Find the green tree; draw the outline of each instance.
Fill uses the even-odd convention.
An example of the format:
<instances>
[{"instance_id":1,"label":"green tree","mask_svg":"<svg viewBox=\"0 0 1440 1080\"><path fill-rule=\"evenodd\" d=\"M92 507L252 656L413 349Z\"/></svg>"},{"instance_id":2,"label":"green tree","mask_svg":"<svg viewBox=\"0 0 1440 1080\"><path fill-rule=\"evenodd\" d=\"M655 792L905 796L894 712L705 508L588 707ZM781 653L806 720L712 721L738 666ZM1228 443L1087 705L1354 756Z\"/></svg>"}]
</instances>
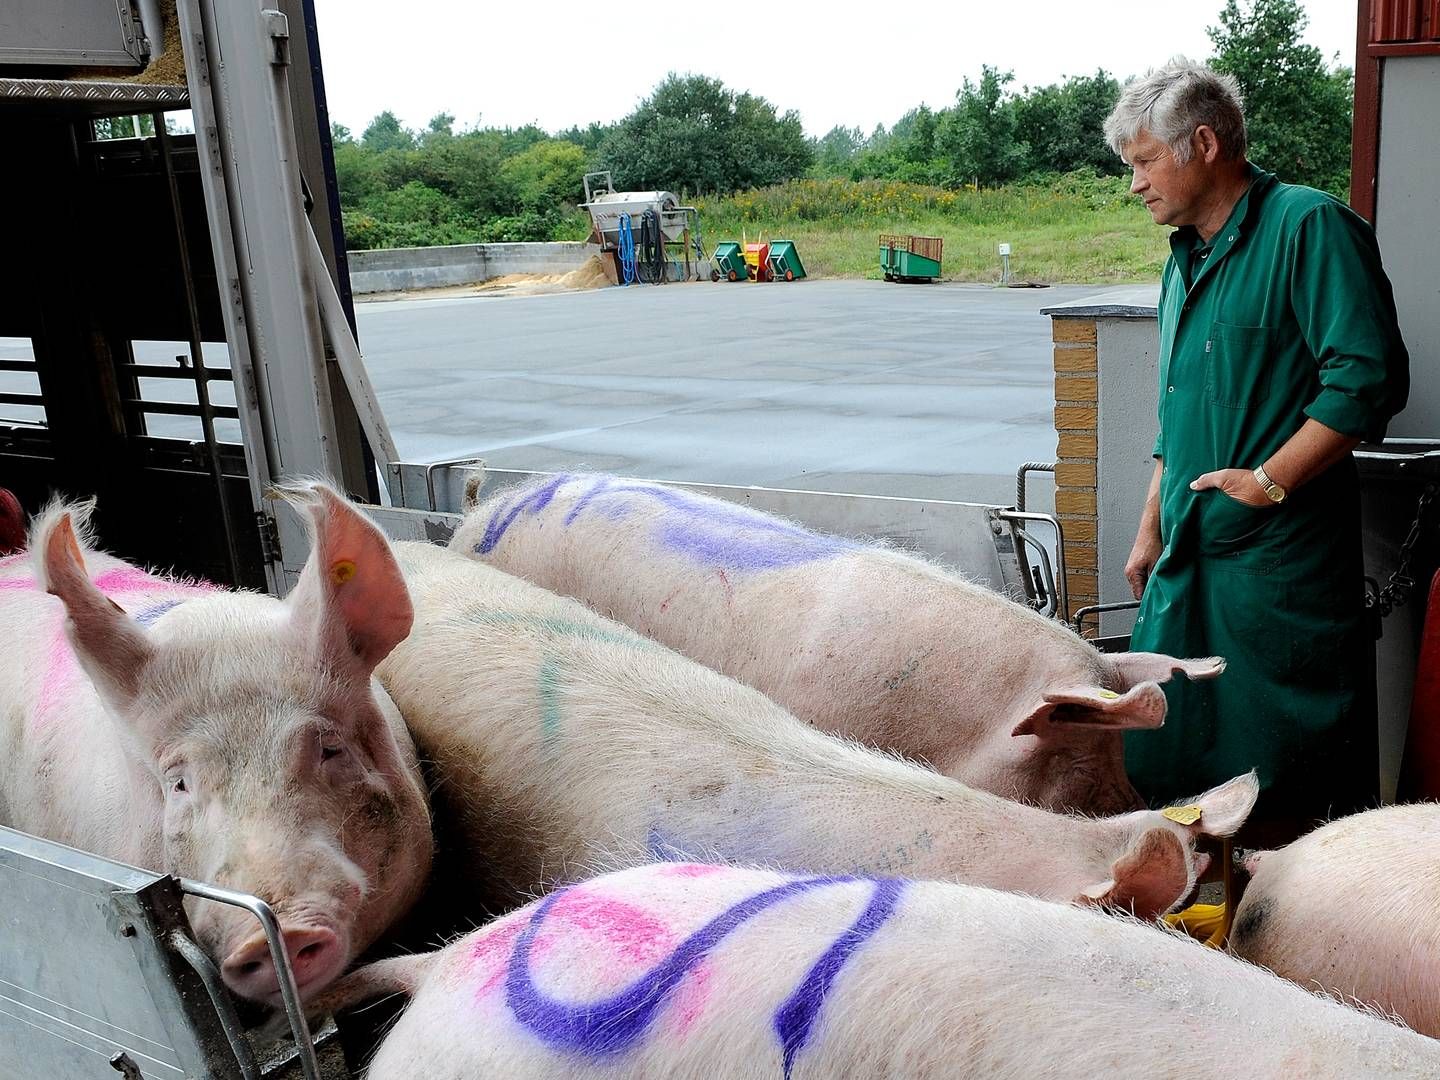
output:
<instances>
[{"instance_id":1,"label":"green tree","mask_svg":"<svg viewBox=\"0 0 1440 1080\"><path fill-rule=\"evenodd\" d=\"M797 114L791 111L781 115L765 99L746 93L736 95L718 80L696 75L680 76L672 73L629 115L606 136L597 155L602 166L612 169L617 187L632 189L660 188L695 191L728 191L770 183L805 174L814 156Z\"/></svg>"},{"instance_id":2,"label":"green tree","mask_svg":"<svg viewBox=\"0 0 1440 1080\"><path fill-rule=\"evenodd\" d=\"M856 155L864 149L865 137L861 129L837 125L813 143L814 168L820 176L834 176L848 175L849 169Z\"/></svg>"},{"instance_id":3,"label":"green tree","mask_svg":"<svg viewBox=\"0 0 1440 1080\"><path fill-rule=\"evenodd\" d=\"M1211 63L1218 70L1235 75L1244 97L1251 160L1275 172L1281 180L1312 185L1340 194L1348 187L1353 93L1353 73L1342 67L1329 69L1320 50L1299 40L1309 20L1297 0L1253 0L1243 5L1236 0L1227 0L1218 27L1207 28L1216 51Z\"/></svg>"},{"instance_id":4,"label":"green tree","mask_svg":"<svg viewBox=\"0 0 1440 1080\"><path fill-rule=\"evenodd\" d=\"M375 117L362 135L361 142L365 149L377 153L389 150L409 150L415 148L416 142L414 134L402 126L393 112L385 110Z\"/></svg>"},{"instance_id":5,"label":"green tree","mask_svg":"<svg viewBox=\"0 0 1440 1080\"><path fill-rule=\"evenodd\" d=\"M972 181L983 186L1002 184L1019 176L1025 164L1026 148L1016 141L1016 119L1013 101L1003 89L1013 80L1013 75L983 64L980 82L973 85L967 77L958 93L955 106L943 113L937 136L937 149L945 164L947 183L954 187Z\"/></svg>"},{"instance_id":6,"label":"green tree","mask_svg":"<svg viewBox=\"0 0 1440 1080\"><path fill-rule=\"evenodd\" d=\"M477 220L511 210L499 174L505 158L501 148L502 134L492 129L483 129L446 139L430 140L413 158L413 178L452 199L462 212ZM408 164L411 159L407 157L401 164Z\"/></svg>"},{"instance_id":7,"label":"green tree","mask_svg":"<svg viewBox=\"0 0 1440 1080\"><path fill-rule=\"evenodd\" d=\"M587 167L586 153L580 146L560 140L549 140L536 144L504 161L500 169L500 181L511 205L512 212L545 212L558 209L564 204L574 205L583 198L583 177Z\"/></svg>"},{"instance_id":8,"label":"green tree","mask_svg":"<svg viewBox=\"0 0 1440 1080\"><path fill-rule=\"evenodd\" d=\"M1118 175L1124 166L1110 150L1103 136L1103 122L1118 98L1119 83L1100 69L1092 76L1071 77L1062 84L1054 84L1032 90L1028 88L1014 99L1015 139L1027 149L1024 173L1063 173L1080 168L1089 168L1101 174Z\"/></svg>"},{"instance_id":9,"label":"green tree","mask_svg":"<svg viewBox=\"0 0 1440 1080\"><path fill-rule=\"evenodd\" d=\"M418 140L421 146L426 146L438 140L447 139L455 137L454 128L455 116L447 112L441 112L432 117L428 123L425 132L421 133Z\"/></svg>"}]
</instances>

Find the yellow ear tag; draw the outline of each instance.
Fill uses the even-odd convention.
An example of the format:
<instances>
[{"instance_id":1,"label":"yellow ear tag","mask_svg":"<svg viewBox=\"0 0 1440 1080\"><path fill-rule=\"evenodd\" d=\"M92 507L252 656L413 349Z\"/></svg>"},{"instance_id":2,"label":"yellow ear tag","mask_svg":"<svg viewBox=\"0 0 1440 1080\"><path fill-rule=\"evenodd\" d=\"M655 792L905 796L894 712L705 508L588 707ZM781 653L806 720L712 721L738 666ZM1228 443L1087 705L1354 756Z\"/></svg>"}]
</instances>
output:
<instances>
[{"instance_id":1,"label":"yellow ear tag","mask_svg":"<svg viewBox=\"0 0 1440 1080\"><path fill-rule=\"evenodd\" d=\"M1098 692L1098 696L1104 699L1110 700L1119 698L1121 695L1112 690L1106 689L1100 689Z\"/></svg>"},{"instance_id":2,"label":"yellow ear tag","mask_svg":"<svg viewBox=\"0 0 1440 1080\"><path fill-rule=\"evenodd\" d=\"M1203 807L1196 805L1179 807L1168 807L1160 810L1161 816L1179 824L1188 826L1200 821L1203 811Z\"/></svg>"},{"instance_id":3,"label":"yellow ear tag","mask_svg":"<svg viewBox=\"0 0 1440 1080\"><path fill-rule=\"evenodd\" d=\"M345 584L354 577L357 572L357 566L353 561L341 560L333 563L330 572L332 581L336 584L341 585Z\"/></svg>"}]
</instances>

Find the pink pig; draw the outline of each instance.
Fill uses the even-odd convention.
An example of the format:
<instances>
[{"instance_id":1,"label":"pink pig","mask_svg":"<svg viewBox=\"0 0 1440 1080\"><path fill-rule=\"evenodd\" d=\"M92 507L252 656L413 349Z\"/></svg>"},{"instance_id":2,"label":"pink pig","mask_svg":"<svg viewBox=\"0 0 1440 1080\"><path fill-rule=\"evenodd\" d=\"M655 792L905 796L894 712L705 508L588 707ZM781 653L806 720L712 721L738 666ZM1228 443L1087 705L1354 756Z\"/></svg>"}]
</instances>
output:
<instances>
[{"instance_id":1,"label":"pink pig","mask_svg":"<svg viewBox=\"0 0 1440 1080\"><path fill-rule=\"evenodd\" d=\"M410 629L413 608L386 541L376 528L327 488L297 494L312 527L315 550L288 600L158 577L90 548L85 527L92 504L52 507L34 527L32 553L0 561L0 620L10 628L0 660L0 824L129 863L251 892L274 906L302 996L314 996L414 902L429 870L431 847L429 812L412 744L395 707L372 677L374 667ZM192 924L234 991L265 1003L278 1004L278 981L264 938L252 916L232 908L190 899Z\"/></svg>"},{"instance_id":2,"label":"pink pig","mask_svg":"<svg viewBox=\"0 0 1440 1080\"><path fill-rule=\"evenodd\" d=\"M501 492L473 510L450 543L453 549L562 593L762 692L816 727L916 759L974 787L1055 810L1114 814L1144 805L1123 771L1122 730L1161 726L1167 701L1159 685L1178 672L1197 680L1221 673L1221 659L1184 660L1148 653L1102 654L1063 626L935 564L887 548L815 533L783 519L688 491L603 475L559 475Z\"/></svg>"},{"instance_id":3,"label":"pink pig","mask_svg":"<svg viewBox=\"0 0 1440 1080\"><path fill-rule=\"evenodd\" d=\"M1440 1075L1440 1043L1293 986L1266 972L1171 934L1079 909L974 887L913 880L794 876L760 870L672 865L631 869L574 885L429 954L382 961L347 977L326 998L335 1006L398 990L414 998L370 1062L367 1080L544 1080L893 1077L910 1079L1104 1077L1114 1080L1204 1080L1237 1074L1258 1080L1419 1080Z\"/></svg>"},{"instance_id":4,"label":"pink pig","mask_svg":"<svg viewBox=\"0 0 1440 1080\"><path fill-rule=\"evenodd\" d=\"M1229 836L1244 823L1259 790L1254 774L1235 778L1196 797L1188 825L1151 809L1100 818L1054 813L984 792L900 758L815 730L761 694L588 610L584 605L435 545L401 542L394 545L416 609L415 627L376 670L436 775L436 810L450 825L451 854L472 885L465 898L487 887L509 902L641 852L660 858L719 859L821 873L900 874L1011 889L1050 899L1120 908L1150 917L1168 910L1190 892L1209 858L1195 852L1197 836Z\"/></svg>"},{"instance_id":5,"label":"pink pig","mask_svg":"<svg viewBox=\"0 0 1440 1080\"><path fill-rule=\"evenodd\" d=\"M1424 1034L1440 1038L1440 804L1397 805L1335 820L1277 851L1253 853L1247 863L1253 875L1237 911L1229 945L1232 952L1309 988L1331 991L1396 1015Z\"/></svg>"}]
</instances>

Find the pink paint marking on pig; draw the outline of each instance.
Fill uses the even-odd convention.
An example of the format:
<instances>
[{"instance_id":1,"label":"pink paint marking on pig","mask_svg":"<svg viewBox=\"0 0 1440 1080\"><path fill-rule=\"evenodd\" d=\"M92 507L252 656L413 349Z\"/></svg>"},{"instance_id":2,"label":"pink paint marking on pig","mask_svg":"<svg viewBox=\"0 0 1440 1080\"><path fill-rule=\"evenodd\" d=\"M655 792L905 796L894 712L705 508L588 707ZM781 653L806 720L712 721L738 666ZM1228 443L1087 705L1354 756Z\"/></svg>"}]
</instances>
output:
<instances>
[{"instance_id":1,"label":"pink paint marking on pig","mask_svg":"<svg viewBox=\"0 0 1440 1080\"><path fill-rule=\"evenodd\" d=\"M662 865L657 872L663 876L686 877L703 877L722 872L724 867L711 864L689 863L668 863Z\"/></svg>"},{"instance_id":2,"label":"pink paint marking on pig","mask_svg":"<svg viewBox=\"0 0 1440 1080\"><path fill-rule=\"evenodd\" d=\"M485 933L476 937L468 958L461 970L461 979L475 985L475 996L477 1000L488 997L504 982L506 967L516 939L530 921L525 914L516 912L508 916L487 928Z\"/></svg>"},{"instance_id":3,"label":"pink paint marking on pig","mask_svg":"<svg viewBox=\"0 0 1440 1080\"><path fill-rule=\"evenodd\" d=\"M608 951L625 964L640 966L648 965L670 948L675 935L665 920L657 917L645 908L583 889L574 889L560 897L536 940L544 941L547 936L568 935L578 930L587 933L606 946Z\"/></svg>"},{"instance_id":4,"label":"pink paint marking on pig","mask_svg":"<svg viewBox=\"0 0 1440 1080\"><path fill-rule=\"evenodd\" d=\"M712 965L707 961L696 965L675 990L671 1006L670 1028L672 1037L682 1039L694 1030L712 997L712 983L714 975Z\"/></svg>"},{"instance_id":5,"label":"pink paint marking on pig","mask_svg":"<svg viewBox=\"0 0 1440 1080\"><path fill-rule=\"evenodd\" d=\"M93 577L90 582L107 598L113 601L126 600L120 607L132 614L146 606L140 598L164 598L174 600L214 593L220 588L212 583L191 579L173 579L157 576L137 567L122 565L104 571ZM33 718L34 727L41 728L55 722L62 712L67 699L84 686L84 677L77 664L73 649L65 637L63 604L57 601L54 605L60 615L53 624L45 672ZM40 591L40 583L34 578L0 580L0 588ZM24 555L11 558L30 558Z\"/></svg>"}]
</instances>

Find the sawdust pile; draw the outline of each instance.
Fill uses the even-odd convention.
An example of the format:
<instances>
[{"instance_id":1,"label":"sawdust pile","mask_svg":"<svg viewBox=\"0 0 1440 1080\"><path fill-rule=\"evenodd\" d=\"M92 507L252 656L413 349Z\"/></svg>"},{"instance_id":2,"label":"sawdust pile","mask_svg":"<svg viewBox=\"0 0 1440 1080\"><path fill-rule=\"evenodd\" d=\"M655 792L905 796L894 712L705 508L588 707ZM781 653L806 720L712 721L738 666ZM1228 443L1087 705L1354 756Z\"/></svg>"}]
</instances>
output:
<instances>
[{"instance_id":1,"label":"sawdust pile","mask_svg":"<svg viewBox=\"0 0 1440 1080\"><path fill-rule=\"evenodd\" d=\"M563 274L509 274L490 279L478 285L477 289L483 291L496 290L538 292L586 290L609 285L599 256L591 256L581 267Z\"/></svg>"},{"instance_id":2,"label":"sawdust pile","mask_svg":"<svg viewBox=\"0 0 1440 1080\"><path fill-rule=\"evenodd\" d=\"M159 12L163 27L163 51L142 70L130 75L117 74L113 68L78 67L71 70L65 78L81 81L100 81L146 85L183 86L187 84L184 52L175 0L160 0Z\"/></svg>"},{"instance_id":3,"label":"sawdust pile","mask_svg":"<svg viewBox=\"0 0 1440 1080\"><path fill-rule=\"evenodd\" d=\"M160 13L163 23L163 52L142 71L119 81L148 85L186 85L185 59L175 0L161 0Z\"/></svg>"}]
</instances>

